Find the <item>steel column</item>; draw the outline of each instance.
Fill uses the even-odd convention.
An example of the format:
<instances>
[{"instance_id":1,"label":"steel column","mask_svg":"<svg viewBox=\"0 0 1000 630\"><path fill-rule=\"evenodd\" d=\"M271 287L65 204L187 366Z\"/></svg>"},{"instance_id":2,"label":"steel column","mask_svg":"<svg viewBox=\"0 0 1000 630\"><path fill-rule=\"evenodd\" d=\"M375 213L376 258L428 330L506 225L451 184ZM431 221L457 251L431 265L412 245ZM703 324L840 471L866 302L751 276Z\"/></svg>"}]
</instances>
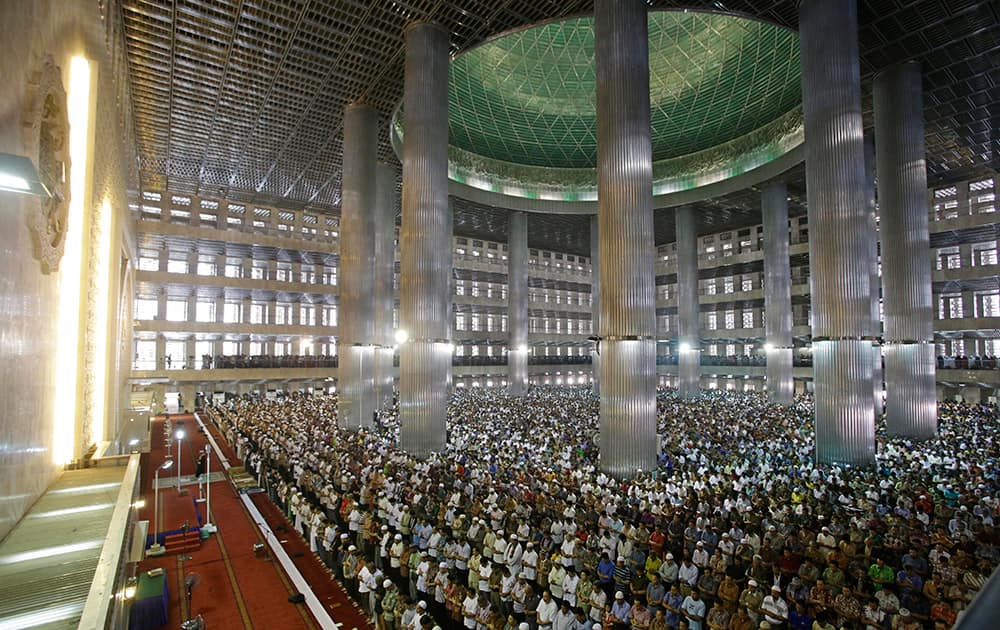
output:
<instances>
[{"instance_id":1,"label":"steel column","mask_svg":"<svg viewBox=\"0 0 1000 630\"><path fill-rule=\"evenodd\" d=\"M696 398L700 391L700 364L701 350L698 281L697 232L697 219L691 206L680 206L675 212L677 269L678 375L678 385L679 395L684 398Z\"/></svg>"},{"instance_id":2,"label":"steel column","mask_svg":"<svg viewBox=\"0 0 1000 630\"><path fill-rule=\"evenodd\" d=\"M601 373L600 412L600 469L619 478L633 475L637 469L650 470L655 465L658 449L656 435L655 306L651 155L647 9L643 0L597 0L595 7L594 34L597 95L597 156L599 223Z\"/></svg>"},{"instance_id":3,"label":"steel column","mask_svg":"<svg viewBox=\"0 0 1000 630\"><path fill-rule=\"evenodd\" d=\"M875 162L874 139L871 135L867 135L864 140L866 185L865 190L868 229L871 235L869 247L872 264L870 268L871 284L870 317L871 327L868 335L872 338L873 397L874 412L877 420L884 413L883 394L882 343L881 345L882 332L880 308L880 292L881 280L879 275L878 254L878 214L875 185Z\"/></svg>"},{"instance_id":4,"label":"steel column","mask_svg":"<svg viewBox=\"0 0 1000 630\"><path fill-rule=\"evenodd\" d=\"M410 337L400 348L400 444L404 451L421 458L444 449L446 440L446 418L451 372L452 350L450 335L452 310L451 280L453 261L449 204L447 195L448 125L447 89L449 68L449 35L443 27L428 22L410 25L405 32L403 179L402 215L400 243L401 257L401 327Z\"/></svg>"},{"instance_id":5,"label":"steel column","mask_svg":"<svg viewBox=\"0 0 1000 630\"><path fill-rule=\"evenodd\" d=\"M376 172L376 197L374 222L375 228L374 296L375 356L375 384L376 402L380 408L391 401L394 387L393 368L394 323L395 225L396 174L393 168L383 163L379 163Z\"/></svg>"},{"instance_id":6,"label":"steel column","mask_svg":"<svg viewBox=\"0 0 1000 630\"><path fill-rule=\"evenodd\" d=\"M344 152L342 182L342 194L339 309L340 354L338 372L338 424L353 431L371 425L375 406L374 383L374 295L371 289L374 282L376 177L377 155L377 112L367 105L353 104L346 108L344 114Z\"/></svg>"},{"instance_id":7,"label":"steel column","mask_svg":"<svg viewBox=\"0 0 1000 630\"><path fill-rule=\"evenodd\" d=\"M774 403L787 405L792 402L794 394L792 373L793 361L792 313L791 304L787 188L784 182L773 182L764 187L761 197L763 221L764 253L765 343L768 398Z\"/></svg>"},{"instance_id":8,"label":"steel column","mask_svg":"<svg viewBox=\"0 0 1000 630\"><path fill-rule=\"evenodd\" d=\"M528 386L528 294L527 271L528 248L527 243L527 215L523 212L512 212L510 216L508 243L508 327L509 333L508 356L508 392L513 396L522 396L526 394Z\"/></svg>"},{"instance_id":9,"label":"steel column","mask_svg":"<svg viewBox=\"0 0 1000 630\"><path fill-rule=\"evenodd\" d=\"M600 291L600 263L599 216L595 215L590 218L590 247L591 277L592 281L591 290L591 305L592 321L591 325L592 335L596 336L600 334L600 312L601 308ZM592 360L592 394L600 396L600 348L598 344L594 344L591 350Z\"/></svg>"},{"instance_id":10,"label":"steel column","mask_svg":"<svg viewBox=\"0 0 1000 630\"><path fill-rule=\"evenodd\" d=\"M820 463L841 463L866 466L874 464L875 448L871 341L867 336L871 328L871 255L867 208L864 193L865 182L862 116L858 50L857 0L802 0L800 4L800 50L806 146L810 267L816 426L816 460Z\"/></svg>"},{"instance_id":11,"label":"steel column","mask_svg":"<svg viewBox=\"0 0 1000 630\"><path fill-rule=\"evenodd\" d=\"M892 66L879 73L874 80L874 107L882 233L887 236L882 242L885 325L886 395L886 420L888 434L917 438L928 438L937 435L937 421L933 319L923 114L922 73L918 63L910 62Z\"/></svg>"}]
</instances>

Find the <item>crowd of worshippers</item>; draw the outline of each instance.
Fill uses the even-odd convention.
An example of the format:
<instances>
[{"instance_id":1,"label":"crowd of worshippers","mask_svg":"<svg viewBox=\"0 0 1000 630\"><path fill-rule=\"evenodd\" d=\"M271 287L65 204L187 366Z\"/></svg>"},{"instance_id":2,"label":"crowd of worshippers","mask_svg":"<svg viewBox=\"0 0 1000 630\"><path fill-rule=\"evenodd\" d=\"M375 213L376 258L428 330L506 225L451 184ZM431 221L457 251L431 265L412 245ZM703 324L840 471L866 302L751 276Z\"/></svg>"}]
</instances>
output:
<instances>
[{"instance_id":1,"label":"crowd of worshippers","mask_svg":"<svg viewBox=\"0 0 1000 630\"><path fill-rule=\"evenodd\" d=\"M598 471L598 399L583 388L537 388L521 399L493 390L457 390L449 406L448 451L420 461L397 449L398 406L386 405L376 426L354 434L336 427L337 396L294 396L284 401L242 400L208 412L292 523L378 625L386 630L461 628L472 630L577 630L936 629L951 628L998 563L997 407L939 402L939 437L923 443L885 438L883 425L878 431L876 467L869 469L814 465L811 401L804 398L787 407L772 405L759 393L707 393L690 402L661 391L657 402L662 451L657 467L621 481Z\"/></svg>"}]
</instances>

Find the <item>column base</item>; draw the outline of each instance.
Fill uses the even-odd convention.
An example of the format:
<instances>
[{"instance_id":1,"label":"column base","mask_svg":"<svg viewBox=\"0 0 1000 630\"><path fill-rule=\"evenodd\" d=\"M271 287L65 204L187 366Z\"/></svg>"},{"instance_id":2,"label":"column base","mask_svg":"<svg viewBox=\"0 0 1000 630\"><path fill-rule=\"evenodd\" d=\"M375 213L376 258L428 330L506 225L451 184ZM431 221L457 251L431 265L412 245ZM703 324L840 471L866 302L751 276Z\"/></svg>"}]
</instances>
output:
<instances>
[{"instance_id":1,"label":"column base","mask_svg":"<svg viewBox=\"0 0 1000 630\"><path fill-rule=\"evenodd\" d=\"M449 344L414 340L402 345L400 355L401 372L400 385L400 447L409 454L422 459L436 452L444 452L446 445L446 431L447 409L451 385L452 350Z\"/></svg>"},{"instance_id":2,"label":"column base","mask_svg":"<svg viewBox=\"0 0 1000 630\"><path fill-rule=\"evenodd\" d=\"M872 355L870 342L862 340L841 340L837 341L813 341L815 407L815 459L818 464L844 464L862 467L873 466L875 461L875 423L872 390Z\"/></svg>"},{"instance_id":3,"label":"column base","mask_svg":"<svg viewBox=\"0 0 1000 630\"><path fill-rule=\"evenodd\" d=\"M680 353L678 357L678 393L681 398L690 399L697 398L700 394L700 380L701 376L700 365L701 350L687 350Z\"/></svg>"},{"instance_id":4,"label":"column base","mask_svg":"<svg viewBox=\"0 0 1000 630\"><path fill-rule=\"evenodd\" d=\"M794 384L792 375L793 363L793 352L791 348L776 348L767 352L766 361L766 379L768 398L773 404L788 405L792 403L794 398Z\"/></svg>"},{"instance_id":5,"label":"column base","mask_svg":"<svg viewBox=\"0 0 1000 630\"><path fill-rule=\"evenodd\" d=\"M526 395L528 388L527 352L518 350L508 351L508 395L519 397Z\"/></svg>"},{"instance_id":6,"label":"column base","mask_svg":"<svg viewBox=\"0 0 1000 630\"><path fill-rule=\"evenodd\" d=\"M656 421L656 368L655 361L656 343L654 339L637 340L603 341L601 345L600 444L600 470L618 479L631 478L639 470L648 472L655 467L659 450Z\"/></svg>"},{"instance_id":7,"label":"column base","mask_svg":"<svg viewBox=\"0 0 1000 630\"><path fill-rule=\"evenodd\" d=\"M887 433L892 436L920 439L929 439L937 436L937 415L934 347L931 342L904 344L886 343L885 348L886 397L886 411Z\"/></svg>"},{"instance_id":8,"label":"column base","mask_svg":"<svg viewBox=\"0 0 1000 630\"><path fill-rule=\"evenodd\" d=\"M880 418L885 412L883 361L882 350L882 346L877 343L873 343L872 347L873 357L873 384L874 408L876 419Z\"/></svg>"},{"instance_id":9,"label":"column base","mask_svg":"<svg viewBox=\"0 0 1000 630\"><path fill-rule=\"evenodd\" d=\"M338 425L348 430L356 431L373 426L373 414L376 409L376 398L374 388L374 374L375 348L371 345L358 346L345 344L341 346L338 373Z\"/></svg>"}]
</instances>

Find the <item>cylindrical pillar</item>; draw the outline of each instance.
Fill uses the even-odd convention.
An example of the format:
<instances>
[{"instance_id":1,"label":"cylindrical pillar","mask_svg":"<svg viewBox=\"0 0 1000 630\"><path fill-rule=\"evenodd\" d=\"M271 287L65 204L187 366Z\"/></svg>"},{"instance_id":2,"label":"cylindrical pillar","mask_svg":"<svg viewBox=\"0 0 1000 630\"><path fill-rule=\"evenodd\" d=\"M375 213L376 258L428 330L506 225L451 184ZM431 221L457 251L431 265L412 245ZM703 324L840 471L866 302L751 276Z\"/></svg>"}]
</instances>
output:
<instances>
[{"instance_id":1,"label":"cylindrical pillar","mask_svg":"<svg viewBox=\"0 0 1000 630\"><path fill-rule=\"evenodd\" d=\"M400 444L403 450L422 458L444 449L446 440L446 417L451 369L452 348L450 336L452 310L451 281L453 260L447 191L449 35L445 29L434 23L418 23L408 27L405 33L403 180L402 213L400 244L401 257L400 322L409 339L400 346Z\"/></svg>"},{"instance_id":2,"label":"cylindrical pillar","mask_svg":"<svg viewBox=\"0 0 1000 630\"><path fill-rule=\"evenodd\" d=\"M784 182L773 182L764 187L761 197L763 224L764 254L765 346L768 397L774 403L786 405L791 403L794 395L792 374L793 360L792 314L791 305L787 188Z\"/></svg>"},{"instance_id":3,"label":"cylindrical pillar","mask_svg":"<svg viewBox=\"0 0 1000 630\"><path fill-rule=\"evenodd\" d=\"M886 396L886 420L888 434L917 438L928 438L937 435L937 419L933 333L933 307L931 281L921 67L915 61L886 68L876 76L874 83L874 108L882 234L887 235L882 243L885 326Z\"/></svg>"},{"instance_id":4,"label":"cylindrical pillar","mask_svg":"<svg viewBox=\"0 0 1000 630\"><path fill-rule=\"evenodd\" d=\"M865 180L856 0L802 0L800 4L800 51L806 146L810 267L816 430L816 462L869 466L874 463L875 449L871 340L865 337L870 330L871 266L869 235L864 190Z\"/></svg>"},{"instance_id":5,"label":"cylindrical pillar","mask_svg":"<svg viewBox=\"0 0 1000 630\"><path fill-rule=\"evenodd\" d=\"M513 396L522 396L526 394L528 386L527 376L528 354L528 293L527 270L528 249L527 240L527 215L523 212L512 212L510 216L508 244L508 327L509 333L508 356L508 392Z\"/></svg>"},{"instance_id":6,"label":"cylindrical pillar","mask_svg":"<svg viewBox=\"0 0 1000 630\"><path fill-rule=\"evenodd\" d=\"M658 449L656 436L655 307L652 189L652 158L650 126L647 6L642 0L596 0L595 5L594 36L597 94L597 152L599 227L601 372L600 413L600 469L618 478L634 475L637 469L651 470L656 461Z\"/></svg>"},{"instance_id":7,"label":"cylindrical pillar","mask_svg":"<svg viewBox=\"0 0 1000 630\"><path fill-rule=\"evenodd\" d=\"M375 253L373 294L374 302L374 337L376 345L375 356L375 388L376 402L379 408L391 402L393 391L393 369L394 343L393 318L395 302L394 293L395 253L395 215L396 175L394 169L387 164L379 163L376 168L376 186L374 216Z\"/></svg>"},{"instance_id":8,"label":"cylindrical pillar","mask_svg":"<svg viewBox=\"0 0 1000 630\"><path fill-rule=\"evenodd\" d=\"M700 361L701 351L698 284L697 233L697 219L691 206L681 206L676 209L675 220L676 231L678 334L677 342L678 362L678 385L679 395L684 398L696 398L700 393Z\"/></svg>"},{"instance_id":9,"label":"cylindrical pillar","mask_svg":"<svg viewBox=\"0 0 1000 630\"><path fill-rule=\"evenodd\" d=\"M599 216L595 215L590 218L591 288L591 314L592 320L591 324L592 336L600 335L600 312L601 308L600 291L600 252L599 229ZM601 363L600 346L596 342L591 347L592 363L592 394L600 396L600 367Z\"/></svg>"},{"instance_id":10,"label":"cylindrical pillar","mask_svg":"<svg viewBox=\"0 0 1000 630\"><path fill-rule=\"evenodd\" d=\"M871 135L867 135L864 140L866 184L865 182L865 193L868 228L872 236L869 247L871 264L870 268L871 284L870 317L871 327L868 334L872 340L873 404L876 419L881 417L884 412L882 356L882 332L880 306L880 290L881 280L879 275L878 254L878 225L875 183L875 162L874 139Z\"/></svg>"},{"instance_id":11,"label":"cylindrical pillar","mask_svg":"<svg viewBox=\"0 0 1000 630\"><path fill-rule=\"evenodd\" d=\"M374 384L374 303L375 222L378 116L376 110L366 105L352 104L344 110L344 122L340 264L341 276L339 298L340 317L339 332L341 350L338 368L338 424L348 429L355 430L371 425L375 407Z\"/></svg>"}]
</instances>

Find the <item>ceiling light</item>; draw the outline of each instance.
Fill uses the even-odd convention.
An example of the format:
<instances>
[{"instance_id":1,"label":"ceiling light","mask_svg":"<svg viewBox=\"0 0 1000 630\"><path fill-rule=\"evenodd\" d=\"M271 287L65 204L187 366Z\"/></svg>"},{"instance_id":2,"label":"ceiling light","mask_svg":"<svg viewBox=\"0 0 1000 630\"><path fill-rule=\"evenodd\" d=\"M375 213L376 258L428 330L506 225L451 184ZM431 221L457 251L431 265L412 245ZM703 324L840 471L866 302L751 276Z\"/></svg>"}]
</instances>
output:
<instances>
[{"instance_id":1,"label":"ceiling light","mask_svg":"<svg viewBox=\"0 0 1000 630\"><path fill-rule=\"evenodd\" d=\"M37 170L29 158L22 156L4 153L0 153L0 190L24 194L28 194L51 198L51 193L41 180Z\"/></svg>"}]
</instances>

